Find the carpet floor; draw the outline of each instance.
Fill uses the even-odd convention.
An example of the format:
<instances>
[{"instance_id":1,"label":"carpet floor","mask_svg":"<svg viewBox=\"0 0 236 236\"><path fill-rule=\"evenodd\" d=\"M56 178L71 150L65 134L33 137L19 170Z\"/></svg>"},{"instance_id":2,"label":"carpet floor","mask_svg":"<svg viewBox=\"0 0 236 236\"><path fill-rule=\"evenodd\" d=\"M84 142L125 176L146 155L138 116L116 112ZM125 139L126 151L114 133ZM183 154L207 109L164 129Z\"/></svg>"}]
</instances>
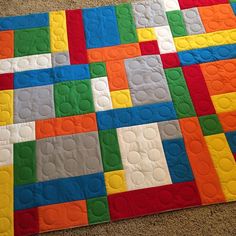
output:
<instances>
[{"instance_id":1,"label":"carpet floor","mask_svg":"<svg viewBox=\"0 0 236 236\"><path fill-rule=\"evenodd\" d=\"M92 236L99 235L106 236L110 235L114 236L123 235L129 236L133 235L138 236L147 236L151 235L172 236L178 235L185 236L191 235L196 236L223 236L236 235L236 203L228 203L195 208L163 213L159 214L121 221L113 223L109 223L79 228L70 229L42 234L42 236ZM129 1L121 0L43 0L0 0L0 16L20 15L38 12L46 12L55 10L74 9L120 3Z\"/></svg>"}]
</instances>

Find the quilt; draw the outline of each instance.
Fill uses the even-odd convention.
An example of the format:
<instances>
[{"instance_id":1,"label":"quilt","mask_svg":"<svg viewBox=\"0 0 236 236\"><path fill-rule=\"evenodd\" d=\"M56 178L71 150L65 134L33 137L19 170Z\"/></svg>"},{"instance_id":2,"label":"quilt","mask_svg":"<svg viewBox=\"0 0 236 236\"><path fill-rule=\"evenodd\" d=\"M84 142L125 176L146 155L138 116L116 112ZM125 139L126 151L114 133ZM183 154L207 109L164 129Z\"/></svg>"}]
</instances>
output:
<instances>
[{"instance_id":1,"label":"quilt","mask_svg":"<svg viewBox=\"0 0 236 236\"><path fill-rule=\"evenodd\" d=\"M236 200L236 18L236 0L148 0L143 2L125 3L119 5L85 9L56 11L22 16L0 17L0 236L18 236L33 235L42 232L101 223L179 209L232 201Z\"/></svg>"}]
</instances>

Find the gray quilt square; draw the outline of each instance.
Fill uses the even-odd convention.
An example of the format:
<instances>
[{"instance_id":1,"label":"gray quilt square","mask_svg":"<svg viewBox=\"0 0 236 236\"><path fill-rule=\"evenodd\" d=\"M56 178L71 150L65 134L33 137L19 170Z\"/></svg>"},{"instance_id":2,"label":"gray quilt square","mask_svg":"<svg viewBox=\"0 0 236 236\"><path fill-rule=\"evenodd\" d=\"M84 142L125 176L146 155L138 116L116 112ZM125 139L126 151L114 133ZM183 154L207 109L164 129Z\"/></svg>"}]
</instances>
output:
<instances>
[{"instance_id":1,"label":"gray quilt square","mask_svg":"<svg viewBox=\"0 0 236 236\"><path fill-rule=\"evenodd\" d=\"M51 85L46 85L48 86L28 87L30 88L15 89L14 92L14 123L18 123L32 121L40 119L54 118L55 117L54 106L53 86Z\"/></svg>"},{"instance_id":2,"label":"gray quilt square","mask_svg":"<svg viewBox=\"0 0 236 236\"><path fill-rule=\"evenodd\" d=\"M70 61L69 52L60 52L56 53L52 53L52 63L53 67L61 66L70 65Z\"/></svg>"},{"instance_id":3,"label":"gray quilt square","mask_svg":"<svg viewBox=\"0 0 236 236\"><path fill-rule=\"evenodd\" d=\"M187 31L189 35L201 34L205 33L205 29L201 20L201 18L199 12L197 8L190 8L192 9L188 9L182 10L183 16L185 23Z\"/></svg>"},{"instance_id":4,"label":"gray quilt square","mask_svg":"<svg viewBox=\"0 0 236 236\"><path fill-rule=\"evenodd\" d=\"M171 101L171 98L161 60L159 55L152 55L150 56L144 56L125 60L125 65L129 86L133 105L137 106L139 105L157 103Z\"/></svg>"},{"instance_id":5,"label":"gray quilt square","mask_svg":"<svg viewBox=\"0 0 236 236\"><path fill-rule=\"evenodd\" d=\"M132 4L134 15L136 26L137 28L156 27L161 26L168 25L168 23L164 8L162 1L156 0L148 0L146 1L139 2L135 3L132 3Z\"/></svg>"},{"instance_id":6,"label":"gray quilt square","mask_svg":"<svg viewBox=\"0 0 236 236\"><path fill-rule=\"evenodd\" d=\"M37 177L39 181L43 181L53 179L75 176L85 175L94 173L103 172L102 161L100 151L99 141L97 132L92 132L88 133L84 133L72 135L52 137L36 141L37 167Z\"/></svg>"},{"instance_id":7,"label":"gray quilt square","mask_svg":"<svg viewBox=\"0 0 236 236\"><path fill-rule=\"evenodd\" d=\"M159 122L158 125L159 129L161 138L162 140L166 140L173 139L182 138L182 135L178 120L171 120L173 121L169 121Z\"/></svg>"}]
</instances>

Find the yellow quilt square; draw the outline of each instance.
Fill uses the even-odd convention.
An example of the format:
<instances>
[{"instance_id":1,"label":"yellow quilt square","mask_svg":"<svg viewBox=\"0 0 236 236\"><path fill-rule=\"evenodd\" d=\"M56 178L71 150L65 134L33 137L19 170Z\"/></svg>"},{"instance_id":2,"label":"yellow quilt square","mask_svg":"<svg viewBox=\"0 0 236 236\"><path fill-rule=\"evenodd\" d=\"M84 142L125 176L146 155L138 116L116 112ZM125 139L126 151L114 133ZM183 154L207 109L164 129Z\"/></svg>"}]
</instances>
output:
<instances>
[{"instance_id":1,"label":"yellow quilt square","mask_svg":"<svg viewBox=\"0 0 236 236\"><path fill-rule=\"evenodd\" d=\"M137 33L139 42L143 42L148 41L157 40L157 39L154 28L139 28L141 29L137 29Z\"/></svg>"},{"instance_id":2,"label":"yellow quilt square","mask_svg":"<svg viewBox=\"0 0 236 236\"><path fill-rule=\"evenodd\" d=\"M111 92L111 96L113 107L114 108L123 108L132 107L132 104L130 92L127 88L127 90L123 90L115 91Z\"/></svg>"},{"instance_id":3,"label":"yellow quilt square","mask_svg":"<svg viewBox=\"0 0 236 236\"><path fill-rule=\"evenodd\" d=\"M120 170L116 171L107 172L103 175L105 175L105 182L108 195L116 193L123 192L127 191L127 187L126 182L124 170Z\"/></svg>"},{"instance_id":4,"label":"yellow quilt square","mask_svg":"<svg viewBox=\"0 0 236 236\"><path fill-rule=\"evenodd\" d=\"M0 91L0 126L8 125L13 123L13 90L2 90L4 91Z\"/></svg>"}]
</instances>

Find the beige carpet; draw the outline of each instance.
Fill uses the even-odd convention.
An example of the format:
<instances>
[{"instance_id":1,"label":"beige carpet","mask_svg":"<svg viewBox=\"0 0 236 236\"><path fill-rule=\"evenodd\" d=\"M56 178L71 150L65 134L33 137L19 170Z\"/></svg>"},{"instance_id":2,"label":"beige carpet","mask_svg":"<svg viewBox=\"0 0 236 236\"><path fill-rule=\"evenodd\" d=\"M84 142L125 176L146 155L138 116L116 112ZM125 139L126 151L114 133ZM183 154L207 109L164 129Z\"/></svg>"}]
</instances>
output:
<instances>
[{"instance_id":1,"label":"beige carpet","mask_svg":"<svg viewBox=\"0 0 236 236\"><path fill-rule=\"evenodd\" d=\"M114 223L101 224L99 225L48 233L42 234L45 236L72 236L79 235L83 236L88 235L100 235L104 236L109 235L125 235L127 236L132 235L136 236L141 235L156 235L167 236L179 235L183 236L187 235L196 236L200 235L209 236L216 236L220 235L225 236L232 235L236 235L236 203L229 203L198 208L181 210L173 212L169 212L156 215L121 221ZM38 12L67 9L75 9L85 7L90 7L102 5L120 3L129 1L121 0L0 0L0 16L17 15Z\"/></svg>"}]
</instances>

